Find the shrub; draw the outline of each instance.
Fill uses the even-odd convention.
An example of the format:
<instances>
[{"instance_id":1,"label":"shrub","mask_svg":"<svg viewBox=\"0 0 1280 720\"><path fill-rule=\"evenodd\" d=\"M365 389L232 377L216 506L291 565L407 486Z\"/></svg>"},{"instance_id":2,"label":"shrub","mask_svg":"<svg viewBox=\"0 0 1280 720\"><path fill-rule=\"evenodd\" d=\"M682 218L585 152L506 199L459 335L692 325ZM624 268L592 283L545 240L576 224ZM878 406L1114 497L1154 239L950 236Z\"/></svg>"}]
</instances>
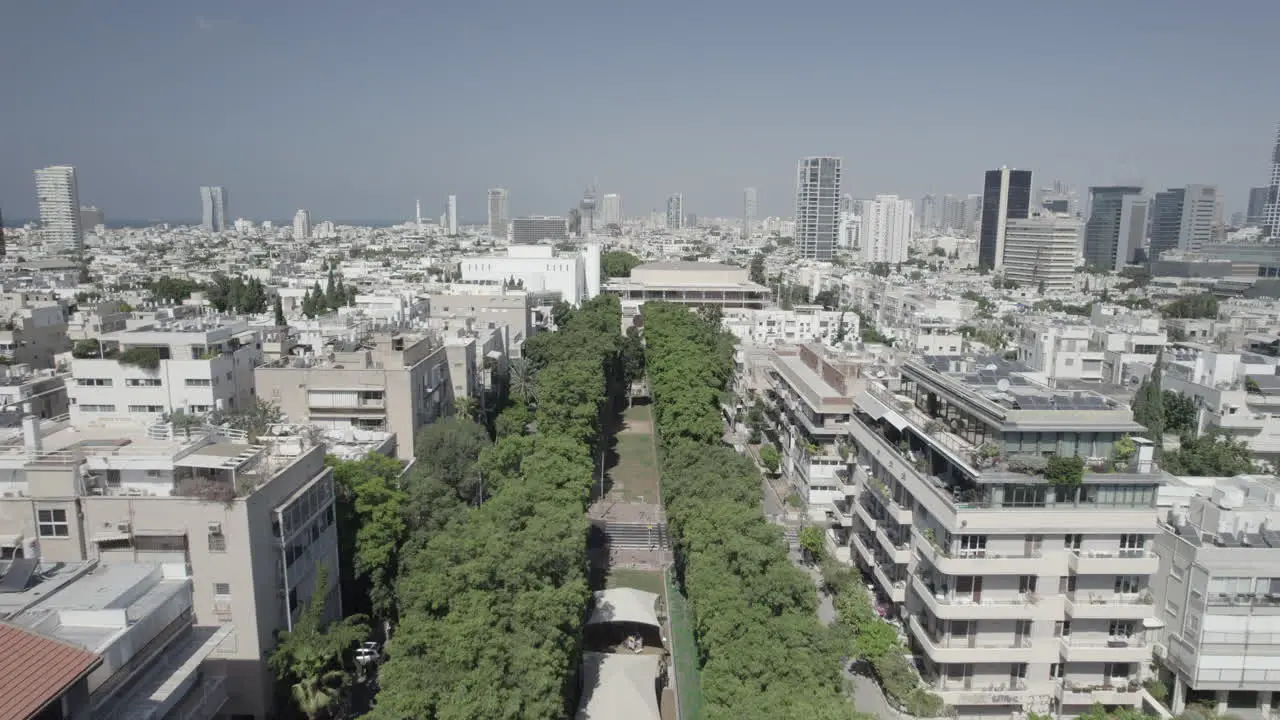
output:
<instances>
[{"instance_id":1,"label":"shrub","mask_svg":"<svg viewBox=\"0 0 1280 720\"><path fill-rule=\"evenodd\" d=\"M1050 485L1072 488L1080 485L1083 479L1084 465L1083 459L1078 456L1068 456L1052 455L1048 457L1044 474Z\"/></svg>"},{"instance_id":2,"label":"shrub","mask_svg":"<svg viewBox=\"0 0 1280 720\"><path fill-rule=\"evenodd\" d=\"M154 348L131 348L120 353L118 357L118 362L125 365L130 365L142 368L148 370L157 370L160 364L161 358L159 350Z\"/></svg>"}]
</instances>

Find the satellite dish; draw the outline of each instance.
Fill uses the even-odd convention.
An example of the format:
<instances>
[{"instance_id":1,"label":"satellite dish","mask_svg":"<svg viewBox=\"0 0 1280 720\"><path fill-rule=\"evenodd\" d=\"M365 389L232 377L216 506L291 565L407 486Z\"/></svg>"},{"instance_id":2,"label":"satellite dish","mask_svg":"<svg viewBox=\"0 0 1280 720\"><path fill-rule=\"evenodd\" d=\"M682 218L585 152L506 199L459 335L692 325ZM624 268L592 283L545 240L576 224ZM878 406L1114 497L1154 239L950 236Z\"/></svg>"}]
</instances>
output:
<instances>
[{"instance_id":1,"label":"satellite dish","mask_svg":"<svg viewBox=\"0 0 1280 720\"><path fill-rule=\"evenodd\" d=\"M1004 378L1002 378L997 381L996 385L997 389L1001 392L1007 392L1011 386L1009 380Z\"/></svg>"}]
</instances>

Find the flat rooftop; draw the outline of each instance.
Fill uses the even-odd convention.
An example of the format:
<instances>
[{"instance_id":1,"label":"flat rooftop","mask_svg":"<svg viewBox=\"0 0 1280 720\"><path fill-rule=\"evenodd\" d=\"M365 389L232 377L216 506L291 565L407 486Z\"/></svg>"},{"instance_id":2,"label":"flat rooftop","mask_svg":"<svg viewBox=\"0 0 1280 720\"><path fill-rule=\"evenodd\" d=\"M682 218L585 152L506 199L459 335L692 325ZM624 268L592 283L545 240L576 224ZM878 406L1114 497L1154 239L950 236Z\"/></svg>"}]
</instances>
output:
<instances>
[{"instance_id":1,"label":"flat rooftop","mask_svg":"<svg viewBox=\"0 0 1280 720\"><path fill-rule=\"evenodd\" d=\"M1056 411L1123 411L1127 413L1128 409L1107 395L1077 386L1067 390L1052 388L1038 381L1036 371L1022 363L994 355L977 355L955 356L929 355L909 363L931 371L1009 410Z\"/></svg>"}]
</instances>

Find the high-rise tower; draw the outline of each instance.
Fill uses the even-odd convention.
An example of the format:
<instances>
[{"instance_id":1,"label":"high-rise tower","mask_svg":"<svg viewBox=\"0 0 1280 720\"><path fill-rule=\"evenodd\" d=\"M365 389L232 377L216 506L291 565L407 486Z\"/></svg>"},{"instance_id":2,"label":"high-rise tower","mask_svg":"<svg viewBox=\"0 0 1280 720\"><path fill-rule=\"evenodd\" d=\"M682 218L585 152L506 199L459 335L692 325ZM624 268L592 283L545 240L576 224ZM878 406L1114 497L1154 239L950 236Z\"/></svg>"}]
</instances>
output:
<instances>
[{"instance_id":1,"label":"high-rise tower","mask_svg":"<svg viewBox=\"0 0 1280 720\"><path fill-rule=\"evenodd\" d=\"M758 214L758 200L757 189L753 187L749 187L744 190L744 205L742 239L749 240L754 232Z\"/></svg>"},{"instance_id":2,"label":"high-rise tower","mask_svg":"<svg viewBox=\"0 0 1280 720\"><path fill-rule=\"evenodd\" d=\"M293 221L293 239L309 239L312 235L312 226L309 211L305 209L299 209L295 214Z\"/></svg>"},{"instance_id":3,"label":"high-rise tower","mask_svg":"<svg viewBox=\"0 0 1280 720\"><path fill-rule=\"evenodd\" d=\"M449 236L456 236L458 233L457 208L457 202L456 195L449 195L447 199L445 216L446 218L446 231Z\"/></svg>"},{"instance_id":4,"label":"high-rise tower","mask_svg":"<svg viewBox=\"0 0 1280 720\"><path fill-rule=\"evenodd\" d=\"M1087 264L1109 271L1121 271L1124 265L1133 261L1136 251L1141 248L1146 234L1149 201L1143 195L1143 188L1136 186L1090 186L1090 214L1084 230L1084 256ZM1063 214L1068 214L1064 208Z\"/></svg>"},{"instance_id":5,"label":"high-rise tower","mask_svg":"<svg viewBox=\"0 0 1280 720\"><path fill-rule=\"evenodd\" d=\"M202 203L202 220L201 227L208 232L221 232L228 229L226 218L228 206L227 197L227 192L223 186L202 186L200 190Z\"/></svg>"},{"instance_id":6,"label":"high-rise tower","mask_svg":"<svg viewBox=\"0 0 1280 720\"><path fill-rule=\"evenodd\" d=\"M597 203L595 187L593 186L586 189L579 206L581 221L581 235L584 237L590 236L595 230L595 219Z\"/></svg>"},{"instance_id":7,"label":"high-rise tower","mask_svg":"<svg viewBox=\"0 0 1280 720\"><path fill-rule=\"evenodd\" d=\"M840 201L841 159L836 157L808 157L799 161L797 170L795 229L795 244L799 249L801 258L829 260L833 257L837 243L838 225L838 209Z\"/></svg>"},{"instance_id":8,"label":"high-rise tower","mask_svg":"<svg viewBox=\"0 0 1280 720\"><path fill-rule=\"evenodd\" d=\"M506 238L509 219L508 210L508 191L503 188L490 188L487 193L488 221L488 231L490 236L494 238Z\"/></svg>"},{"instance_id":9,"label":"high-rise tower","mask_svg":"<svg viewBox=\"0 0 1280 720\"><path fill-rule=\"evenodd\" d=\"M985 175L979 242L979 267L991 270L1000 268L1003 263L1004 241L1007 220L1012 219L1023 219L1028 218L1031 198L1031 170L1017 170L1003 167L996 170L987 171Z\"/></svg>"},{"instance_id":10,"label":"high-rise tower","mask_svg":"<svg viewBox=\"0 0 1280 720\"><path fill-rule=\"evenodd\" d=\"M84 244L79 212L80 208L75 168L70 166L52 166L35 171L35 180L44 239L46 243L55 243L76 252L83 252Z\"/></svg>"},{"instance_id":11,"label":"high-rise tower","mask_svg":"<svg viewBox=\"0 0 1280 720\"><path fill-rule=\"evenodd\" d=\"M1262 234L1264 238L1280 239L1280 125L1278 123L1275 142L1273 146L1271 174L1267 192L1265 208L1263 213Z\"/></svg>"},{"instance_id":12,"label":"high-rise tower","mask_svg":"<svg viewBox=\"0 0 1280 720\"><path fill-rule=\"evenodd\" d=\"M615 193L610 193L602 196L600 209L601 223L606 226L613 225L621 225L623 217L622 210L622 205L620 195Z\"/></svg>"},{"instance_id":13,"label":"high-rise tower","mask_svg":"<svg viewBox=\"0 0 1280 720\"><path fill-rule=\"evenodd\" d=\"M666 211L666 225L667 229L681 229L684 225L684 216L683 195L680 193L673 193L668 197Z\"/></svg>"}]
</instances>

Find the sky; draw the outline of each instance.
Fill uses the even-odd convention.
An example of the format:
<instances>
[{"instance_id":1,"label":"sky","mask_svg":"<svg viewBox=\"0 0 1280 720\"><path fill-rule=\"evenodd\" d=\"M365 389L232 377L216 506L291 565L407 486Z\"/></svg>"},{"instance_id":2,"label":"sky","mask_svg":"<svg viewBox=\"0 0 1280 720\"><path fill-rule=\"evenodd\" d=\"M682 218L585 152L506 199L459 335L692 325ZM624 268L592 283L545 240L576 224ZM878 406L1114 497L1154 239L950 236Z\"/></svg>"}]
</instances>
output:
<instances>
[{"instance_id":1,"label":"sky","mask_svg":"<svg viewBox=\"0 0 1280 720\"><path fill-rule=\"evenodd\" d=\"M1055 3L1021 0L863 2L859 0L578 2L571 0L461 2L285 0L117 0L6 2L0 53L0 206L7 219L36 216L33 169L58 163L77 166L81 203L101 206L109 219L198 219L200 184L227 187L231 217L287 219L304 206L314 219L399 221L411 217L418 197L428 217L442 212L448 194L456 194L462 222L484 222L486 187L507 187L511 214L563 214L594 181L599 193L619 192L628 217L662 207L669 193L683 192L686 211L703 216L739 216L744 186L758 187L761 214L792 215L796 160L807 155L842 156L845 191L857 197L981 192L982 171L1004 165L1033 170L1036 187L1060 179L1080 187L1138 182L1152 191L1192 183L1219 184L1229 212L1244 209L1248 187L1265 184L1280 105L1273 54L1280 4L1274 0L1075 0Z\"/></svg>"}]
</instances>

